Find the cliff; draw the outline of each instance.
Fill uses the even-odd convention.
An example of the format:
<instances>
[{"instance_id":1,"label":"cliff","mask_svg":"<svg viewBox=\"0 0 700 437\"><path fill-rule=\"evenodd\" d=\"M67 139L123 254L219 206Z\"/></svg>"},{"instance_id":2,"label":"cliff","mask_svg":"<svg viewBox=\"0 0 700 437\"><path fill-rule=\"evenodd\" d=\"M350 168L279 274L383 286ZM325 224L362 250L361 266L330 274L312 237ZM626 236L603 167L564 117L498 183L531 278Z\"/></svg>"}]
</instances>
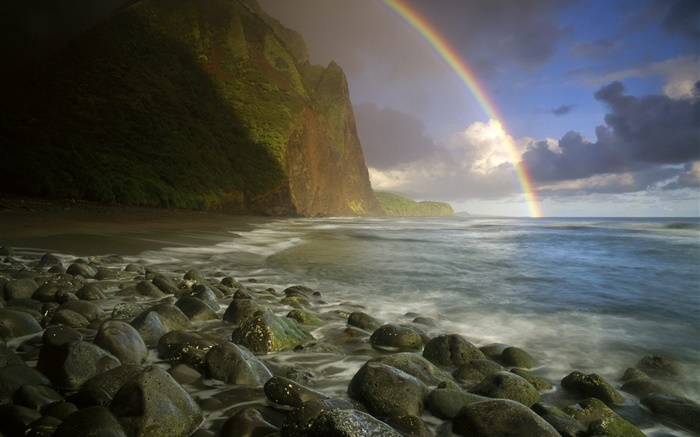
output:
<instances>
[{"instance_id":1,"label":"cliff","mask_svg":"<svg viewBox=\"0 0 700 437\"><path fill-rule=\"evenodd\" d=\"M113 203L220 211L230 213L315 216L384 215L371 188L357 134L344 72L335 62L326 67L309 64L307 48L301 36L265 14L253 0L145 0L124 9L83 34L48 59L26 66L1 92L0 140L3 145L3 158L0 162L0 191L53 198L71 198Z\"/></svg>"}]
</instances>

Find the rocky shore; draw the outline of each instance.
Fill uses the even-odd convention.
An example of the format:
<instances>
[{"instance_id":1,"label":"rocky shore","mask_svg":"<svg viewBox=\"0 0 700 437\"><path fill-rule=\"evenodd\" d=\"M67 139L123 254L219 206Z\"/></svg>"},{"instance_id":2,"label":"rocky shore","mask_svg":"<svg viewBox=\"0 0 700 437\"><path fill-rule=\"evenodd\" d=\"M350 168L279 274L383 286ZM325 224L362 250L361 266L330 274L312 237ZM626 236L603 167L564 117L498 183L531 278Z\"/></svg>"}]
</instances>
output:
<instances>
[{"instance_id":1,"label":"rocky shore","mask_svg":"<svg viewBox=\"0 0 700 437\"><path fill-rule=\"evenodd\" d=\"M496 344L474 346L464 333L441 332L438 321L416 314L408 315L410 322L375 319L367 307L301 285L267 284L183 265L178 271L158 271L146 263L129 263L119 255L79 258L63 254L38 253L2 247L0 269L0 433L4 436L293 436L644 436L643 430L661 423L686 435L700 434L700 405L684 397L681 384L691 378L676 362L663 356L647 355L620 372L620 380L606 381L595 373L585 374L574 369L560 381L547 381L537 375L537 354L514 345Z\"/></svg>"}]
</instances>

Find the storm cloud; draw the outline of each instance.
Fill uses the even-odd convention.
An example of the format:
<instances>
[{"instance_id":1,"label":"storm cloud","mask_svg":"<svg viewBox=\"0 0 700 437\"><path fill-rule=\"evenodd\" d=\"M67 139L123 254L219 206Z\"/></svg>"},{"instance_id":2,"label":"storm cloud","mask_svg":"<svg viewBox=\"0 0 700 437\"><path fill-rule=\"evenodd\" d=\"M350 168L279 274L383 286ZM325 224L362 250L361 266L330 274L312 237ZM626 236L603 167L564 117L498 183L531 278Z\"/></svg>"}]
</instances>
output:
<instances>
[{"instance_id":1,"label":"storm cloud","mask_svg":"<svg viewBox=\"0 0 700 437\"><path fill-rule=\"evenodd\" d=\"M639 97L625 95L622 83L614 82L599 89L595 94L595 98L605 103L610 111L605 117L605 125L596 127L596 141L589 141L577 132L568 132L553 145L546 141L531 142L522 158L522 165L526 166L534 180L540 183L577 180L605 175L628 174L625 184L610 184L605 189L641 190L667 181L665 189L693 187L697 177L697 165L692 163L700 160L700 106L698 98L673 99L663 95L654 95Z\"/></svg>"}]
</instances>

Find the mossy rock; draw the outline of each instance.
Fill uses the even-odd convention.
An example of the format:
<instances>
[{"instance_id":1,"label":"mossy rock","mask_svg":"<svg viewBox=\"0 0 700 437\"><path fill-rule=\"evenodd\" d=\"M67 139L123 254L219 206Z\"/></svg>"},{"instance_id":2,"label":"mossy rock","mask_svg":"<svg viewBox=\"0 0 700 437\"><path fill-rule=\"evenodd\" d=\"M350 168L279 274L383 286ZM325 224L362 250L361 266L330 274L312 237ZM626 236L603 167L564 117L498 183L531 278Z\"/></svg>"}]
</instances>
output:
<instances>
[{"instance_id":1,"label":"mossy rock","mask_svg":"<svg viewBox=\"0 0 700 437\"><path fill-rule=\"evenodd\" d=\"M635 426L618 415L612 410L602 401L596 398L588 398L576 404L568 406L562 411L588 427L588 435L607 435L625 437L645 437L645 435Z\"/></svg>"},{"instance_id":2,"label":"mossy rock","mask_svg":"<svg viewBox=\"0 0 700 437\"><path fill-rule=\"evenodd\" d=\"M491 398L509 399L520 403L528 407L543 400L536 389L523 378L509 372L498 372L487 377L472 390L473 393L483 396Z\"/></svg>"},{"instance_id":3,"label":"mossy rock","mask_svg":"<svg viewBox=\"0 0 700 437\"><path fill-rule=\"evenodd\" d=\"M593 397L599 399L607 404L620 404L624 402L624 397L617 392L610 384L597 374L589 374L587 375L577 371L574 371L562 379L561 384L563 388L567 390L585 397Z\"/></svg>"},{"instance_id":4,"label":"mossy rock","mask_svg":"<svg viewBox=\"0 0 700 437\"><path fill-rule=\"evenodd\" d=\"M290 349L316 339L294 320L289 318L277 316L269 310L259 310L247 319L236 329L232 332L232 341L237 344L243 345L249 350L254 353L267 353Z\"/></svg>"}]
</instances>

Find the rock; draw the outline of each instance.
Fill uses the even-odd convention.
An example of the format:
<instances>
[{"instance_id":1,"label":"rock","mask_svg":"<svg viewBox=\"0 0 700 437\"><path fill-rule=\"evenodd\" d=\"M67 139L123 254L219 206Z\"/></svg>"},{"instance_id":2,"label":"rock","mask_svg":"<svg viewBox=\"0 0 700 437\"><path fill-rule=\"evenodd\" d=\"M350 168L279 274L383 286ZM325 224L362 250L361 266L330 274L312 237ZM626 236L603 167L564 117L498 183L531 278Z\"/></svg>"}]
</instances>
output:
<instances>
[{"instance_id":1,"label":"rock","mask_svg":"<svg viewBox=\"0 0 700 437\"><path fill-rule=\"evenodd\" d=\"M225 343L224 340L193 331L172 331L165 334L160 338L157 348L159 357L166 360L184 363L190 365L199 371L204 373L205 363L205 357L209 350L217 345Z\"/></svg>"},{"instance_id":2,"label":"rock","mask_svg":"<svg viewBox=\"0 0 700 437\"><path fill-rule=\"evenodd\" d=\"M20 365L12 365L4 367L0 370L0 404L4 404L12 402L15 395L22 386L27 385L39 385L46 386L50 385L50 380L43 374L37 370L27 366L24 363Z\"/></svg>"},{"instance_id":3,"label":"rock","mask_svg":"<svg viewBox=\"0 0 700 437\"><path fill-rule=\"evenodd\" d=\"M455 434L473 437L527 436L548 437L560 437L556 429L530 409L516 401L504 399L493 399L480 402L472 403L464 407L454 419L452 429Z\"/></svg>"},{"instance_id":4,"label":"rock","mask_svg":"<svg viewBox=\"0 0 700 437\"><path fill-rule=\"evenodd\" d=\"M50 387L46 385L34 384L24 384L18 389L13 397L13 400L15 404L24 406L38 411L49 405L60 402L64 400L62 396Z\"/></svg>"},{"instance_id":5,"label":"rock","mask_svg":"<svg viewBox=\"0 0 700 437\"><path fill-rule=\"evenodd\" d=\"M321 324L321 320L315 315L309 311L301 309L293 309L288 313L286 317L296 320L299 323L303 325L317 325Z\"/></svg>"},{"instance_id":6,"label":"rock","mask_svg":"<svg viewBox=\"0 0 700 437\"><path fill-rule=\"evenodd\" d=\"M646 355L638 361L637 368L651 376L658 377L669 377L681 375L683 374L683 369L679 364L670 358L664 356L652 355Z\"/></svg>"},{"instance_id":7,"label":"rock","mask_svg":"<svg viewBox=\"0 0 700 437\"><path fill-rule=\"evenodd\" d=\"M530 354L523 350L519 348L515 347L506 347L502 352L500 358L501 362L506 366L518 367L528 369L533 367L536 365L536 361L534 359Z\"/></svg>"},{"instance_id":8,"label":"rock","mask_svg":"<svg viewBox=\"0 0 700 437\"><path fill-rule=\"evenodd\" d=\"M487 377L498 372L505 371L505 368L495 362L485 359L474 359L467 362L458 367L452 374L454 378L460 382L472 387L483 381Z\"/></svg>"},{"instance_id":9,"label":"rock","mask_svg":"<svg viewBox=\"0 0 700 437\"><path fill-rule=\"evenodd\" d=\"M493 343L480 347L479 350L489 359L499 361L502 353L509 345L500 343Z\"/></svg>"},{"instance_id":10,"label":"rock","mask_svg":"<svg viewBox=\"0 0 700 437\"><path fill-rule=\"evenodd\" d=\"M142 369L140 365L132 364L126 364L101 373L91 378L85 382L79 391L80 398L85 401L90 405L98 405L96 401L102 399L105 393L111 400L123 385L132 378L141 373Z\"/></svg>"},{"instance_id":11,"label":"rock","mask_svg":"<svg viewBox=\"0 0 700 437\"><path fill-rule=\"evenodd\" d=\"M542 378L534 375L530 372L521 368L517 367L512 369L511 368L511 373L515 374L523 378L536 388L539 391L550 390L554 387L549 382Z\"/></svg>"},{"instance_id":12,"label":"rock","mask_svg":"<svg viewBox=\"0 0 700 437\"><path fill-rule=\"evenodd\" d=\"M472 390L473 393L487 397L513 400L529 407L537 402L541 402L542 400L537 390L528 382L524 379L516 375L509 372L498 372L487 377Z\"/></svg>"},{"instance_id":13,"label":"rock","mask_svg":"<svg viewBox=\"0 0 700 437\"><path fill-rule=\"evenodd\" d=\"M300 407L303 403L311 400L328 399L328 396L320 392L308 388L296 382L289 379L277 376L272 376L264 385L264 391L267 398L271 401L278 404L294 407Z\"/></svg>"},{"instance_id":14,"label":"rock","mask_svg":"<svg viewBox=\"0 0 700 437\"><path fill-rule=\"evenodd\" d=\"M52 404L45 408L43 412L45 416L51 416L56 418L62 421L63 420L78 409L76 405L70 402L61 402L63 403Z\"/></svg>"},{"instance_id":15,"label":"rock","mask_svg":"<svg viewBox=\"0 0 700 437\"><path fill-rule=\"evenodd\" d=\"M636 427L618 415L612 410L606 406L604 402L596 398L588 398L574 405L570 405L563 409L563 412L588 427L588 435L592 436L601 435L605 435L625 437L645 437L645 435Z\"/></svg>"},{"instance_id":16,"label":"rock","mask_svg":"<svg viewBox=\"0 0 700 437\"><path fill-rule=\"evenodd\" d=\"M356 327L364 330L370 333L372 333L382 326L381 322L369 315L363 312L358 311L350 314L347 321L348 325Z\"/></svg>"},{"instance_id":17,"label":"rock","mask_svg":"<svg viewBox=\"0 0 700 437\"><path fill-rule=\"evenodd\" d=\"M161 299L167 295L162 291L155 285L151 282L143 280L139 282L135 287L137 293L142 296L155 299Z\"/></svg>"},{"instance_id":18,"label":"rock","mask_svg":"<svg viewBox=\"0 0 700 437\"><path fill-rule=\"evenodd\" d=\"M424 421L420 417L414 416L402 416L400 417L391 417L384 420L384 423L388 425L400 434L414 437L432 437L432 434L427 427Z\"/></svg>"},{"instance_id":19,"label":"rock","mask_svg":"<svg viewBox=\"0 0 700 437\"><path fill-rule=\"evenodd\" d=\"M41 414L33 409L17 405L9 404L4 405L0 405L0 417L3 417L0 421L0 435L7 436L24 436L28 427L32 422L41 418Z\"/></svg>"},{"instance_id":20,"label":"rock","mask_svg":"<svg viewBox=\"0 0 700 437\"><path fill-rule=\"evenodd\" d=\"M192 284L189 286L196 284L208 285L208 282L204 275L197 269L191 269L187 271L183 277L184 280L189 282Z\"/></svg>"},{"instance_id":21,"label":"rock","mask_svg":"<svg viewBox=\"0 0 700 437\"><path fill-rule=\"evenodd\" d=\"M301 285L296 285L287 288L282 292L287 296L300 296L309 298L313 296L320 297L320 293L308 287Z\"/></svg>"},{"instance_id":22,"label":"rock","mask_svg":"<svg viewBox=\"0 0 700 437\"><path fill-rule=\"evenodd\" d=\"M453 420L462 408L469 404L490 399L485 397L470 393L461 389L447 388L438 388L431 391L427 399L427 406L430 412L435 416L441 419L448 420Z\"/></svg>"},{"instance_id":23,"label":"rock","mask_svg":"<svg viewBox=\"0 0 700 437\"><path fill-rule=\"evenodd\" d=\"M571 373L562 379L561 385L564 389L585 397L592 397L597 398L608 404L620 404L624 402L624 399L610 384L597 374L591 374L587 375L576 371Z\"/></svg>"},{"instance_id":24,"label":"rock","mask_svg":"<svg viewBox=\"0 0 700 437\"><path fill-rule=\"evenodd\" d=\"M683 392L677 387L669 383L664 383L647 377L643 378L633 379L626 382L620 387L621 390L634 395L640 398L653 393L664 394L679 397L684 397Z\"/></svg>"},{"instance_id":25,"label":"rock","mask_svg":"<svg viewBox=\"0 0 700 437\"><path fill-rule=\"evenodd\" d=\"M254 353L266 353L288 349L310 341L315 340L313 336L303 328L294 320L277 316L269 310L261 310L256 312L248 318L236 329L232 332L232 341L245 347Z\"/></svg>"},{"instance_id":26,"label":"rock","mask_svg":"<svg viewBox=\"0 0 700 437\"><path fill-rule=\"evenodd\" d=\"M417 351L421 349L423 342L420 334L412 329L395 324L388 324L380 327L371 334L370 338L370 342L373 347L380 350L389 351Z\"/></svg>"},{"instance_id":27,"label":"rock","mask_svg":"<svg viewBox=\"0 0 700 437\"><path fill-rule=\"evenodd\" d=\"M286 437L306 437L308 431L312 424L322 412L337 410L353 410L358 407L350 400L343 398L332 398L328 399L314 399L306 401L298 407L293 409L287 414L281 429L282 435Z\"/></svg>"},{"instance_id":28,"label":"rock","mask_svg":"<svg viewBox=\"0 0 700 437\"><path fill-rule=\"evenodd\" d=\"M152 280L153 285L154 285L164 293L171 295L175 295L179 293L179 290L173 281L165 276L161 275L156 275Z\"/></svg>"},{"instance_id":29,"label":"rock","mask_svg":"<svg viewBox=\"0 0 700 437\"><path fill-rule=\"evenodd\" d=\"M63 421L57 428L53 436L56 437L90 437L94 436L107 437L126 437L127 435L113 414L106 408L102 406L92 406L75 412L67 417Z\"/></svg>"},{"instance_id":30,"label":"rock","mask_svg":"<svg viewBox=\"0 0 700 437\"><path fill-rule=\"evenodd\" d=\"M90 321L80 314L74 311L67 309L57 309L51 317L50 321L52 325L60 325L67 326L72 328L76 328L85 327L89 325Z\"/></svg>"},{"instance_id":31,"label":"rock","mask_svg":"<svg viewBox=\"0 0 700 437\"><path fill-rule=\"evenodd\" d=\"M125 266L124 271L127 272L131 273L144 274L145 272L145 267L132 263L130 263Z\"/></svg>"},{"instance_id":32,"label":"rock","mask_svg":"<svg viewBox=\"0 0 700 437\"><path fill-rule=\"evenodd\" d=\"M3 342L0 342L0 369L8 366L17 365L26 365L23 359L18 355Z\"/></svg>"},{"instance_id":33,"label":"rock","mask_svg":"<svg viewBox=\"0 0 700 437\"><path fill-rule=\"evenodd\" d=\"M87 380L101 373L119 366L121 364L117 358L94 344L84 341L73 341L57 345L45 342L40 351L36 368L47 376L60 389L73 389L78 388Z\"/></svg>"},{"instance_id":34,"label":"rock","mask_svg":"<svg viewBox=\"0 0 700 437\"><path fill-rule=\"evenodd\" d=\"M645 396L641 399L640 403L654 413L670 420L674 423L696 434L700 434L700 405L687 398L658 393L654 393Z\"/></svg>"},{"instance_id":35,"label":"rock","mask_svg":"<svg viewBox=\"0 0 700 437\"><path fill-rule=\"evenodd\" d=\"M69 291L69 289L63 285L51 282L40 285L32 295L31 298L37 300L41 302L54 302L56 293L60 290Z\"/></svg>"},{"instance_id":36,"label":"rock","mask_svg":"<svg viewBox=\"0 0 700 437\"><path fill-rule=\"evenodd\" d=\"M465 364L472 360L480 360L485 359L484 354L475 346L459 335L455 334L443 335L433 338L427 343L423 352L423 356L436 365L454 368Z\"/></svg>"},{"instance_id":37,"label":"rock","mask_svg":"<svg viewBox=\"0 0 700 437\"><path fill-rule=\"evenodd\" d=\"M139 365L143 363L147 360L149 352L143 340L137 330L127 323L123 321L115 320L110 320L102 323L98 330L94 340L94 344L109 352L120 360L121 364L135 364Z\"/></svg>"},{"instance_id":38,"label":"rock","mask_svg":"<svg viewBox=\"0 0 700 437\"><path fill-rule=\"evenodd\" d=\"M628 368L623 375L621 379L624 382L629 381L634 379L638 379L649 378L649 376L640 370L636 368Z\"/></svg>"},{"instance_id":39,"label":"rock","mask_svg":"<svg viewBox=\"0 0 700 437\"><path fill-rule=\"evenodd\" d=\"M152 306L147 304L134 302L123 302L115 305L111 315L112 319L131 319L145 311Z\"/></svg>"},{"instance_id":40,"label":"rock","mask_svg":"<svg viewBox=\"0 0 700 437\"><path fill-rule=\"evenodd\" d=\"M95 279L102 281L103 280L108 280L117 279L120 275L115 271L106 267L102 266L101 266L96 269L96 272Z\"/></svg>"},{"instance_id":41,"label":"rock","mask_svg":"<svg viewBox=\"0 0 700 437\"><path fill-rule=\"evenodd\" d=\"M414 353L406 352L381 356L371 359L370 362L376 362L391 366L400 370L418 379L428 386L435 386L442 384L452 388L460 388L456 383L449 373L443 371L421 356Z\"/></svg>"},{"instance_id":42,"label":"rock","mask_svg":"<svg viewBox=\"0 0 700 437\"><path fill-rule=\"evenodd\" d=\"M148 366L143 372L129 380L115 395L110 407L112 412L117 418L127 435L150 436L160 436L167 435L173 437L188 436L197 429L203 419L203 412L194 400L166 371L156 366Z\"/></svg>"},{"instance_id":43,"label":"rock","mask_svg":"<svg viewBox=\"0 0 700 437\"><path fill-rule=\"evenodd\" d=\"M45 267L58 266L62 266L62 264L61 260L57 256L50 253L47 253L43 254L39 261L37 265L37 267Z\"/></svg>"},{"instance_id":44,"label":"rock","mask_svg":"<svg viewBox=\"0 0 700 437\"><path fill-rule=\"evenodd\" d=\"M324 353L337 354L342 355L343 353L341 349L333 344L324 342L313 342L296 346L294 349L295 352L306 353Z\"/></svg>"},{"instance_id":45,"label":"rock","mask_svg":"<svg viewBox=\"0 0 700 437\"><path fill-rule=\"evenodd\" d=\"M105 295L99 287L93 283L87 283L76 292L77 297L82 300L93 301L106 299Z\"/></svg>"},{"instance_id":46,"label":"rock","mask_svg":"<svg viewBox=\"0 0 700 437\"><path fill-rule=\"evenodd\" d=\"M275 434L279 432L279 428L271 424L263 417L259 411L254 408L249 407L241 410L225 421L221 430L220 437L250 437L267 436Z\"/></svg>"},{"instance_id":47,"label":"rock","mask_svg":"<svg viewBox=\"0 0 700 437\"><path fill-rule=\"evenodd\" d=\"M4 298L7 300L22 298L31 298L34 293L40 286L32 279L28 278L23 278L21 279L15 279L6 283L4 287Z\"/></svg>"},{"instance_id":48,"label":"rock","mask_svg":"<svg viewBox=\"0 0 700 437\"><path fill-rule=\"evenodd\" d=\"M252 300L248 299L233 299L226 310L223 316L223 320L236 324L241 324L249 317L257 312L257 311L264 310L264 308Z\"/></svg>"},{"instance_id":49,"label":"rock","mask_svg":"<svg viewBox=\"0 0 700 437\"><path fill-rule=\"evenodd\" d=\"M311 437L401 437L400 433L382 422L366 413L355 410L332 410L321 413L318 417L312 424L307 435Z\"/></svg>"},{"instance_id":50,"label":"rock","mask_svg":"<svg viewBox=\"0 0 700 437\"><path fill-rule=\"evenodd\" d=\"M52 416L45 415L33 421L27 426L24 436L31 437L46 437L54 435L55 431L62 421Z\"/></svg>"},{"instance_id":51,"label":"rock","mask_svg":"<svg viewBox=\"0 0 700 437\"><path fill-rule=\"evenodd\" d=\"M165 333L177 330L187 330L191 328L191 323L187 316L178 308L174 304L164 303L149 308L135 317L131 324L140 334L147 346L153 346L157 345L159 338Z\"/></svg>"},{"instance_id":52,"label":"rock","mask_svg":"<svg viewBox=\"0 0 700 437\"><path fill-rule=\"evenodd\" d=\"M583 437L587 436L587 427L562 411L554 406L540 401L532 406L532 410L545 420L557 430L562 437Z\"/></svg>"},{"instance_id":53,"label":"rock","mask_svg":"<svg viewBox=\"0 0 700 437\"><path fill-rule=\"evenodd\" d=\"M35 334L42 331L43 329L35 319L29 314L25 312L11 309L0 308L0 337L4 340Z\"/></svg>"},{"instance_id":54,"label":"rock","mask_svg":"<svg viewBox=\"0 0 700 437\"><path fill-rule=\"evenodd\" d=\"M212 311L216 312L220 310L220 305L218 299L224 296L222 292L212 290L212 289L206 286L198 284L193 287L194 294L192 296L202 301L210 307Z\"/></svg>"},{"instance_id":55,"label":"rock","mask_svg":"<svg viewBox=\"0 0 700 437\"><path fill-rule=\"evenodd\" d=\"M100 319L106 318L106 315L103 309L97 304L91 301L77 300L70 300L61 304L58 309L59 311L65 309L73 311L81 315L91 322Z\"/></svg>"},{"instance_id":56,"label":"rock","mask_svg":"<svg viewBox=\"0 0 700 437\"><path fill-rule=\"evenodd\" d=\"M177 300L175 304L190 320L192 322L197 322L211 320L218 320L219 318L214 310L202 300L192 296L185 296Z\"/></svg>"},{"instance_id":57,"label":"rock","mask_svg":"<svg viewBox=\"0 0 700 437\"><path fill-rule=\"evenodd\" d=\"M229 384L258 386L262 386L272 375L265 365L256 358L250 351L243 347L230 342L225 342L214 346L206 353L204 364L205 374L210 378L222 381Z\"/></svg>"},{"instance_id":58,"label":"rock","mask_svg":"<svg viewBox=\"0 0 700 437\"><path fill-rule=\"evenodd\" d=\"M81 276L85 278L94 278L97 272L93 267L86 263L74 263L70 264L66 271L67 274L75 276Z\"/></svg>"},{"instance_id":59,"label":"rock","mask_svg":"<svg viewBox=\"0 0 700 437\"><path fill-rule=\"evenodd\" d=\"M377 416L401 416L410 415L421 416L428 393L428 388L423 382L403 371L385 364L370 361L364 364L353 377L348 388L348 393L350 397L363 403L370 413Z\"/></svg>"}]
</instances>

